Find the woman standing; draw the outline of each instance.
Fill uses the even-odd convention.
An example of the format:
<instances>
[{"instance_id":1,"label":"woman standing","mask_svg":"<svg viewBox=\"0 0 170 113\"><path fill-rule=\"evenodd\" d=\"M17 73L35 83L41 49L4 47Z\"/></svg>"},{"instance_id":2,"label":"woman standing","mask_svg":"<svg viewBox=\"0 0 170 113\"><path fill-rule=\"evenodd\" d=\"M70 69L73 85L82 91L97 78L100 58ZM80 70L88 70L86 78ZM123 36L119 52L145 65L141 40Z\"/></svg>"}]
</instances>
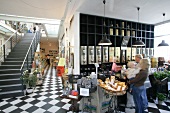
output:
<instances>
[{"instance_id":1,"label":"woman standing","mask_svg":"<svg viewBox=\"0 0 170 113\"><path fill-rule=\"evenodd\" d=\"M149 59L145 58L143 59L141 59L139 63L141 69L140 71L132 81L131 79L129 83L131 84L135 84L134 85L132 89L132 93L134 100L135 105L135 109L136 113L144 113L144 110L147 109L148 105L148 102L146 94L146 89L144 85L145 80L146 80L148 75L149 75L150 62Z\"/></svg>"}]
</instances>

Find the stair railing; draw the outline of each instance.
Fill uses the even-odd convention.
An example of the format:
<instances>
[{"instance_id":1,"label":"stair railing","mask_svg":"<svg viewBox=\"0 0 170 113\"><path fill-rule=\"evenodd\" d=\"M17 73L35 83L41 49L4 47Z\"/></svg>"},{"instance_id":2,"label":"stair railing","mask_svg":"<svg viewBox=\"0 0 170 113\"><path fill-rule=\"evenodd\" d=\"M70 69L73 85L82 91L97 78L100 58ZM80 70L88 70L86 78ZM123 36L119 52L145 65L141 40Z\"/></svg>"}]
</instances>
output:
<instances>
[{"instance_id":1,"label":"stair railing","mask_svg":"<svg viewBox=\"0 0 170 113\"><path fill-rule=\"evenodd\" d=\"M35 33L30 45L25 57L20 69L21 73L22 76L22 74L25 70L29 70L33 60L34 56L34 52L36 51L38 43L40 42L40 32L38 31Z\"/></svg>"},{"instance_id":2,"label":"stair railing","mask_svg":"<svg viewBox=\"0 0 170 113\"><path fill-rule=\"evenodd\" d=\"M19 28L21 29L18 29L5 41L3 45L0 45L0 66L2 61L3 62L4 62L7 56L8 54L9 56L9 54L15 46L20 40L22 37L22 32L21 35L18 35L18 31L22 31L23 28Z\"/></svg>"}]
</instances>

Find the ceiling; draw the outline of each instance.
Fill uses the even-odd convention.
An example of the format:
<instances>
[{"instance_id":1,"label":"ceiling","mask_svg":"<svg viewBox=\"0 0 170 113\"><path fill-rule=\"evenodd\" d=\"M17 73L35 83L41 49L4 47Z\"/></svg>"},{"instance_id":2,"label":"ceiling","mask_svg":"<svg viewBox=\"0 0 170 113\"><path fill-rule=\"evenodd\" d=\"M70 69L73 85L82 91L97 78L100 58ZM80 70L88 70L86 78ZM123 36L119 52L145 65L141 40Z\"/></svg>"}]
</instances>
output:
<instances>
[{"instance_id":1,"label":"ceiling","mask_svg":"<svg viewBox=\"0 0 170 113\"><path fill-rule=\"evenodd\" d=\"M61 20L64 14L67 3L67 0L0 0L0 12L1 14L5 14L21 16L31 17L42 18L55 19L59 19Z\"/></svg>"},{"instance_id":2,"label":"ceiling","mask_svg":"<svg viewBox=\"0 0 170 113\"><path fill-rule=\"evenodd\" d=\"M144 23L155 24L159 23L163 21L170 20L170 0L106 0L106 9L105 14L106 12L106 17L110 17L115 18L128 20L133 21L138 21L138 16L137 7L140 7L139 16L139 22ZM78 9L79 12L95 15L105 16L104 15L104 9L103 0L84 0L84 2ZM163 17L163 13L165 13L165 20Z\"/></svg>"},{"instance_id":3,"label":"ceiling","mask_svg":"<svg viewBox=\"0 0 170 113\"><path fill-rule=\"evenodd\" d=\"M77 12L95 15L104 16L104 9L103 0L0 0L0 15L2 14L15 15L20 16L20 19L25 17L29 17L31 18L26 18L23 20L30 20L29 23L34 17L34 21L38 22L38 21L42 22L43 19L52 19L49 21L52 21L61 20L61 24L64 24L62 20L66 20L67 19L69 23L69 21L76 10ZM143 23L156 24L160 23L164 21L169 21L170 19L170 10L169 3L170 5L170 0L117 0L106 0L106 17L116 18L121 19L133 21L138 21L138 16L137 7L140 7L139 18L139 22ZM52 30L48 32L53 35L58 33L59 32L52 33L58 28L54 26L50 26L48 29L52 28ZM162 13L166 14L165 18L163 18ZM16 20L12 20L14 21L18 20L15 18L11 18ZM7 17L5 19L9 18L11 17ZM46 24L49 24L47 23L43 22ZM37 20L35 19L38 18ZM39 20L42 19L41 21Z\"/></svg>"}]
</instances>

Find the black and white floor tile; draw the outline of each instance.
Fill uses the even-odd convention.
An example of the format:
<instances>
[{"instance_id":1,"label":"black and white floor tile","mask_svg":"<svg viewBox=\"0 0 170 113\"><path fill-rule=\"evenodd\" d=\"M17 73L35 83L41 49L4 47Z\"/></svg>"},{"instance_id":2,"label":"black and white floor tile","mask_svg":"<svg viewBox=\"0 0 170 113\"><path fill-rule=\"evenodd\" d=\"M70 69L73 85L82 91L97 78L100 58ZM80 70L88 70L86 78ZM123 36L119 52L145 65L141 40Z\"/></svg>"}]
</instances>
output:
<instances>
[{"instance_id":1,"label":"black and white floor tile","mask_svg":"<svg viewBox=\"0 0 170 113\"><path fill-rule=\"evenodd\" d=\"M0 113L66 113L66 109L67 111L71 105L70 103L71 103L69 99L64 99L59 97L62 93L62 82L61 78L56 76L56 74L55 69L50 68L47 73L46 77L44 81L43 86L37 86L33 93L22 97L10 98L8 98L0 100ZM162 105L155 104L156 102L152 100L150 100L148 110L147 108L146 113L170 113L170 100L168 100ZM133 109L126 108L124 107L120 107L120 111L123 113L133 113L136 111Z\"/></svg>"}]
</instances>

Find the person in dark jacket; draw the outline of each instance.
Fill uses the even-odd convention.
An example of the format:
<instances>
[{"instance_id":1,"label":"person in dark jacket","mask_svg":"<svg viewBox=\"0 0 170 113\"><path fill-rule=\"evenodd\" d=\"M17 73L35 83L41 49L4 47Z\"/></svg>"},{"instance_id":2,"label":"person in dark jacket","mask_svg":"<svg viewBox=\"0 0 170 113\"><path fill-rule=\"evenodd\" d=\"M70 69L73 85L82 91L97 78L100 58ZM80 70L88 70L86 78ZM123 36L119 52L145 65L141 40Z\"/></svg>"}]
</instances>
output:
<instances>
[{"instance_id":1,"label":"person in dark jacket","mask_svg":"<svg viewBox=\"0 0 170 113\"><path fill-rule=\"evenodd\" d=\"M142 59L141 59L139 63L141 69L139 73L138 73L134 79L129 81L130 84L134 84L132 91L132 93L135 105L135 109L136 113L145 113L145 111L143 110L147 109L148 105L148 102L146 94L146 89L144 85L144 83L146 80L149 74L150 62L150 60L146 58Z\"/></svg>"}]
</instances>

